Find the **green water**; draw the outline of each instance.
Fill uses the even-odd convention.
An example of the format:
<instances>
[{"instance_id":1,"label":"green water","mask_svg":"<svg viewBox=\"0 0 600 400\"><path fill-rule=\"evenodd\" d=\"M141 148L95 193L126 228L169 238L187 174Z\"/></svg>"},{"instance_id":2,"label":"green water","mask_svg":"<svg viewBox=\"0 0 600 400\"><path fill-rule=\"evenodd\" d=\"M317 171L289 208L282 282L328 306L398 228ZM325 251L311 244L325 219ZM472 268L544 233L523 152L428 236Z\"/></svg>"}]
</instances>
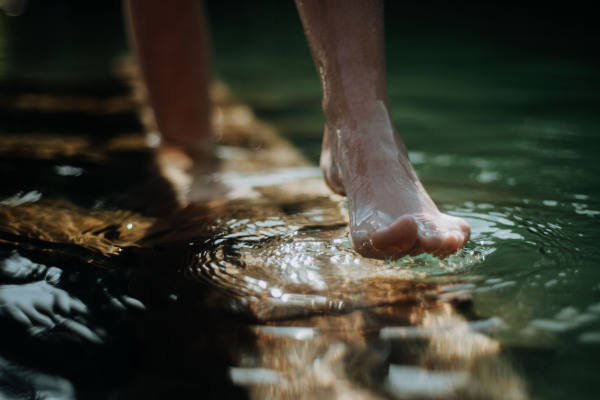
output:
<instances>
[{"instance_id":1,"label":"green water","mask_svg":"<svg viewBox=\"0 0 600 400\"><path fill-rule=\"evenodd\" d=\"M434 279L456 278L466 283L466 290L472 294L475 313L483 317L499 317L507 327L498 335L512 361L529 383L533 397L551 399L596 399L596 361L600 353L600 271L599 267L600 165L596 157L600 148L600 64L595 40L597 28L586 10L539 9L532 5L523 5L518 9L496 9L494 5L447 6L434 3L389 2L387 16L388 82L393 118L408 148L413 164L427 189L443 211L466 218L474 232L464 254L441 263L425 258L416 264ZM209 2L214 48L216 75L227 83L238 98L252 106L260 117L274 124L312 160L317 162L323 123L319 83L292 2L239 3L234 13L228 5ZM107 29L103 19L116 18L117 2L111 12L97 15L84 26L59 25L26 31L16 20L0 19L5 58L0 59L0 71L5 85L53 86L58 81L64 87L84 84L102 88L113 60L126 51L117 20ZM407 260L394 264L397 269L411 269ZM472 252L474 259L463 256Z\"/></svg>"},{"instance_id":2,"label":"green water","mask_svg":"<svg viewBox=\"0 0 600 400\"><path fill-rule=\"evenodd\" d=\"M413 164L430 193L443 210L468 219L474 233L467 249L485 255L485 261L471 266L451 265L433 273L454 275L473 283L474 309L483 316L498 316L510 327L501 337L521 372L530 379L533 394L542 398L595 398L598 392L595 380L600 344L600 319L597 311L600 300L599 237L600 197L598 150L600 146L600 84L599 55L594 40L596 29L584 10L539 9L528 3L512 10L483 5L452 5L403 3L387 5L387 35L388 81L393 118L408 148ZM316 162L318 157L323 121L319 106L321 89L293 5L262 4L244 7L239 14L226 15L216 6L213 22L217 71L240 98L253 106L259 115L275 124Z\"/></svg>"}]
</instances>

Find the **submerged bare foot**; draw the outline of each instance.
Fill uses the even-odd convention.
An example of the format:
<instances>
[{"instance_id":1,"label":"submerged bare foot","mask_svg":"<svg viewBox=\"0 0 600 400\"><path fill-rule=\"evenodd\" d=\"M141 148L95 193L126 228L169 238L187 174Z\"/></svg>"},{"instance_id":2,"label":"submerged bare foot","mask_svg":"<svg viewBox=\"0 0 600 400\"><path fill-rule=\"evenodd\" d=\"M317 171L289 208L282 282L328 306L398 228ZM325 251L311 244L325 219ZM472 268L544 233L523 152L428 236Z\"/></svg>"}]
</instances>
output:
<instances>
[{"instance_id":1,"label":"submerged bare foot","mask_svg":"<svg viewBox=\"0 0 600 400\"><path fill-rule=\"evenodd\" d=\"M470 229L466 221L440 212L423 187L410 163L406 150L399 136L394 130L387 108L382 101L368 106L362 105L359 110L354 110L343 118L326 118L327 124L324 138L321 165L326 182L334 192L347 196L350 218L350 230L353 246L363 256L382 259L391 258L396 259L406 255L415 255L425 252L442 258L461 249L470 237Z\"/></svg>"}]
</instances>

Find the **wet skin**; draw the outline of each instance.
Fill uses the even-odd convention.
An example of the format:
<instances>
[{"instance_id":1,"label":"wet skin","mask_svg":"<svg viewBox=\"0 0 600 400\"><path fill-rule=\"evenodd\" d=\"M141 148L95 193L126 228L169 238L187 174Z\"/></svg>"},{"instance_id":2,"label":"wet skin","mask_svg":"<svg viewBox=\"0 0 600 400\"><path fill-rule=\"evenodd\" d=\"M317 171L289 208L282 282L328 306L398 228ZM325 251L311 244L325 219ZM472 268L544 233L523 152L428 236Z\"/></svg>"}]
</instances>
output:
<instances>
[{"instance_id":1,"label":"wet skin","mask_svg":"<svg viewBox=\"0 0 600 400\"><path fill-rule=\"evenodd\" d=\"M440 212L425 190L408 159L408 155L400 137L394 130L385 106L380 104L364 118L354 117L330 125L325 131L321 161L321 167L328 186L335 192L347 196L350 219L350 230L353 246L362 256L385 259L427 253L441 257L454 253L468 241L470 233L469 225L461 218L454 217Z\"/></svg>"},{"instance_id":2,"label":"wet skin","mask_svg":"<svg viewBox=\"0 0 600 400\"><path fill-rule=\"evenodd\" d=\"M442 257L457 251L467 242L470 232L468 225L464 220L441 213L422 186L409 161L406 150L390 121L385 71L385 54L383 28L383 3L379 0L295 0L323 89L323 105L326 127L321 165L328 184L335 192L349 196L350 231L354 248L363 256L378 258L397 258L424 252ZM190 153L209 141L210 119L208 97L208 56L204 26L202 9L192 0L183 1L165 17L162 1L128 0L130 30L159 128L165 142L181 146ZM162 45L154 45L155 37L160 37Z\"/></svg>"},{"instance_id":3,"label":"wet skin","mask_svg":"<svg viewBox=\"0 0 600 400\"><path fill-rule=\"evenodd\" d=\"M383 25L383 5L381 1L350 0L344 2L333 0L296 0L297 5L323 89L323 108L326 124L321 162L324 175L331 189L348 197L350 220L350 231L354 248L363 256L377 258L394 258L426 252L441 257L454 253L466 243L471 232L465 220L441 213L433 202L420 182L410 162L405 148L391 121L389 110L385 70L385 55Z\"/></svg>"}]
</instances>

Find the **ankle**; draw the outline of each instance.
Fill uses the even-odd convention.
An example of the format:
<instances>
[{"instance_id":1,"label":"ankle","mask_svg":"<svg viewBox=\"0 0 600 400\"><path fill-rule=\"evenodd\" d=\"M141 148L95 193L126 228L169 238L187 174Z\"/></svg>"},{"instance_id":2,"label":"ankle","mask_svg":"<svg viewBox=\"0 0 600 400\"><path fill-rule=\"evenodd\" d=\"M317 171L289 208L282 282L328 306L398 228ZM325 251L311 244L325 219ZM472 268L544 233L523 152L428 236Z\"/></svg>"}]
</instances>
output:
<instances>
[{"instance_id":1,"label":"ankle","mask_svg":"<svg viewBox=\"0 0 600 400\"><path fill-rule=\"evenodd\" d=\"M331 129L353 127L375 122L379 124L383 123L387 124L391 124L391 120L387 102L379 99L359 99L352 101L346 99L339 101L323 101L323 111L327 125Z\"/></svg>"}]
</instances>

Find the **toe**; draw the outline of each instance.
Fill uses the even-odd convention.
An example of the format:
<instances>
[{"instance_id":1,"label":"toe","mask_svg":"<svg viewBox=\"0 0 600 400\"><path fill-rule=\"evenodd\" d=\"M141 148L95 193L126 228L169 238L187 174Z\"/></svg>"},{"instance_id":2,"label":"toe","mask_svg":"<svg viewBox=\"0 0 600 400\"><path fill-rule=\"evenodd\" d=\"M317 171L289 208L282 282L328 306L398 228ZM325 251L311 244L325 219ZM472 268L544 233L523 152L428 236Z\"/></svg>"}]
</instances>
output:
<instances>
[{"instance_id":1,"label":"toe","mask_svg":"<svg viewBox=\"0 0 600 400\"><path fill-rule=\"evenodd\" d=\"M462 235L464 239L462 245L463 245L469 240L471 231L470 232L470 227L466 221L462 218L458 217L449 216L456 227L457 231L458 229Z\"/></svg>"},{"instance_id":2,"label":"toe","mask_svg":"<svg viewBox=\"0 0 600 400\"><path fill-rule=\"evenodd\" d=\"M470 227L467 223L467 222L461 219L462 222L460 226L461 231L463 235L463 241L461 245L461 247L463 246L469 241L471 233Z\"/></svg>"},{"instance_id":3,"label":"toe","mask_svg":"<svg viewBox=\"0 0 600 400\"><path fill-rule=\"evenodd\" d=\"M457 231L450 231L445 233L440 247L439 252L441 256L447 256L455 252L462 246L463 240L463 235Z\"/></svg>"},{"instance_id":4,"label":"toe","mask_svg":"<svg viewBox=\"0 0 600 400\"><path fill-rule=\"evenodd\" d=\"M363 256L383 259L391 257L398 258L408 255L414 256L424 252L443 258L461 249L470 237L470 229L467 223L462 218L454 217L444 214L422 214L417 216L411 215L406 215L389 224L385 224L377 229L352 229L352 239L354 248Z\"/></svg>"},{"instance_id":5,"label":"toe","mask_svg":"<svg viewBox=\"0 0 600 400\"><path fill-rule=\"evenodd\" d=\"M468 240L470 235L470 230L468 225L463 219L444 215L447 218L439 218L434 221L429 219L421 222L419 233L419 244L424 252L440 257L444 257L456 252L458 250L463 247Z\"/></svg>"},{"instance_id":6,"label":"toe","mask_svg":"<svg viewBox=\"0 0 600 400\"><path fill-rule=\"evenodd\" d=\"M418 236L418 226L414 219L410 216L403 216L388 226L382 227L374 231L371 237L371 243L374 249L391 256L398 256L403 255L416 244Z\"/></svg>"},{"instance_id":7,"label":"toe","mask_svg":"<svg viewBox=\"0 0 600 400\"><path fill-rule=\"evenodd\" d=\"M436 234L429 232L419 232L419 237L418 242L423 252L431 254L434 254L438 252L442 246L442 235Z\"/></svg>"}]
</instances>

